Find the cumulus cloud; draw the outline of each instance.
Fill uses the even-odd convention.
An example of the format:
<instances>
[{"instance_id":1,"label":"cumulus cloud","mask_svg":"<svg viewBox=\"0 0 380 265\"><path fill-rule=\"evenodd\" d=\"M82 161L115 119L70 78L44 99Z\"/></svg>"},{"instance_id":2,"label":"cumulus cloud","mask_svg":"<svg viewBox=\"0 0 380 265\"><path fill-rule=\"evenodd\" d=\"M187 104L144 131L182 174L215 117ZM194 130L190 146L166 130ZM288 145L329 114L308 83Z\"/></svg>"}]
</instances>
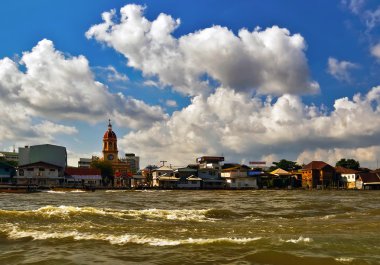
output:
<instances>
[{"instance_id":1,"label":"cumulus cloud","mask_svg":"<svg viewBox=\"0 0 380 265\"><path fill-rule=\"evenodd\" d=\"M380 60L380 43L377 44L371 47L371 54L376 58Z\"/></svg>"},{"instance_id":2,"label":"cumulus cloud","mask_svg":"<svg viewBox=\"0 0 380 265\"><path fill-rule=\"evenodd\" d=\"M150 106L141 101L120 94L112 94L105 85L95 80L85 56L65 57L62 52L55 50L52 41L44 39L37 44L30 52L24 52L19 63L25 67L26 72L20 71L18 63L8 58L0 59L0 85L1 101L17 103L28 109L29 115L54 119L82 120L88 122L96 122L114 116L117 124L132 128L138 128L151 125L150 123L163 120L166 116L161 108L157 106Z\"/></svg>"},{"instance_id":3,"label":"cumulus cloud","mask_svg":"<svg viewBox=\"0 0 380 265\"><path fill-rule=\"evenodd\" d=\"M61 124L57 124L47 120L43 120L39 122L34 122L29 109L18 103L8 102L0 100L0 116L2 117L0 125L0 141L3 145L7 143L10 145L17 142L19 144L28 144L46 142L52 142L57 134L73 135L78 133L77 129L72 126L66 126Z\"/></svg>"},{"instance_id":4,"label":"cumulus cloud","mask_svg":"<svg viewBox=\"0 0 380 265\"><path fill-rule=\"evenodd\" d=\"M289 159L296 159L298 155L306 150L311 150L335 148L341 149L370 148L380 137L380 87L375 87L365 95L357 94L352 99L346 98L336 99L332 112L326 112L323 108L312 105L305 105L298 96L286 94L274 100L270 97L263 99L257 97L249 98L246 94L223 88L219 88L209 96L197 96L193 98L191 104L182 110L174 112L170 119L163 123L158 123L147 130L131 132L119 141L121 146L140 153L145 162L154 163L161 159L170 160L172 164L190 163L198 156L207 154L212 155L225 155L227 160L231 158L245 160L285 156Z\"/></svg>"},{"instance_id":5,"label":"cumulus cloud","mask_svg":"<svg viewBox=\"0 0 380 265\"><path fill-rule=\"evenodd\" d=\"M328 73L332 75L335 78L341 81L349 82L351 81L350 70L355 69L359 67L357 64L347 61L338 61L336 58L330 57L328 59L328 70L327 68Z\"/></svg>"},{"instance_id":6,"label":"cumulus cloud","mask_svg":"<svg viewBox=\"0 0 380 265\"><path fill-rule=\"evenodd\" d=\"M373 168L377 168L378 166L377 161L380 156L380 145L373 145L375 146L360 148L330 148L324 149L318 148L314 150L306 150L300 153L296 160L300 164L306 164L314 160L324 161L333 165L338 161L343 158L351 158L359 161L362 166Z\"/></svg>"},{"instance_id":7,"label":"cumulus cloud","mask_svg":"<svg viewBox=\"0 0 380 265\"><path fill-rule=\"evenodd\" d=\"M86 32L86 37L95 39L106 44L122 54L128 59L128 66L141 70L146 77L156 77L162 86L171 86L176 90L185 94L192 95L206 94L211 93L212 83L218 82L224 87L232 88L238 92L249 92L256 91L263 94L275 94L280 95L284 93L295 94L315 93L319 91L319 86L317 82L311 80L305 54L306 44L301 34L292 34L286 29L275 26L262 30L258 28L252 31L241 29L237 35L226 27L214 26L204 29L176 38L173 33L180 24L180 20L162 13L154 20L150 21L143 16L144 7L131 4L120 9L120 18L116 18L116 10L102 13L103 22L93 26Z\"/></svg>"}]
</instances>

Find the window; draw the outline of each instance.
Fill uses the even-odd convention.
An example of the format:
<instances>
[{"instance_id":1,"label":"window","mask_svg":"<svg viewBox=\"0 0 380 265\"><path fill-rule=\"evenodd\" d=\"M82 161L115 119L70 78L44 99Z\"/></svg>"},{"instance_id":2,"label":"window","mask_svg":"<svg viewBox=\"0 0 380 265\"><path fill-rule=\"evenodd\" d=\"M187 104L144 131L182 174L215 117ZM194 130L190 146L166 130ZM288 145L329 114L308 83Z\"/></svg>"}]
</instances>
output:
<instances>
[{"instance_id":1,"label":"window","mask_svg":"<svg viewBox=\"0 0 380 265\"><path fill-rule=\"evenodd\" d=\"M34 169L32 168L27 168L27 171L34 171Z\"/></svg>"},{"instance_id":2,"label":"window","mask_svg":"<svg viewBox=\"0 0 380 265\"><path fill-rule=\"evenodd\" d=\"M45 168L39 168L39 171L45 171Z\"/></svg>"},{"instance_id":3,"label":"window","mask_svg":"<svg viewBox=\"0 0 380 265\"><path fill-rule=\"evenodd\" d=\"M50 169L51 172L55 172L55 169Z\"/></svg>"}]
</instances>

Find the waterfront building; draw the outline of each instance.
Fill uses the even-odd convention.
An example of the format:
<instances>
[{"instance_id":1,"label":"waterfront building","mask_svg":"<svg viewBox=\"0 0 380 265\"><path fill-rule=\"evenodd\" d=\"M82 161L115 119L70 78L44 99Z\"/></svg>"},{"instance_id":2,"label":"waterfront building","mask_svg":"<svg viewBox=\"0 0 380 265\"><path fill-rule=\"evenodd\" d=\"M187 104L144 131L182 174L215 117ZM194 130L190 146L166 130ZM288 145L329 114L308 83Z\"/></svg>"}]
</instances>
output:
<instances>
[{"instance_id":1,"label":"waterfront building","mask_svg":"<svg viewBox=\"0 0 380 265\"><path fill-rule=\"evenodd\" d=\"M250 168L246 166L242 165L238 165L230 168L223 169L221 173L221 178L225 179L225 183L227 188L237 189L248 188L258 188L257 179L258 178L254 175L248 175L248 171L250 171Z\"/></svg>"},{"instance_id":2,"label":"waterfront building","mask_svg":"<svg viewBox=\"0 0 380 265\"><path fill-rule=\"evenodd\" d=\"M225 161L224 160L224 157L218 156L203 156L196 159L196 160L198 167L198 177L202 179L202 188L211 189L215 189L224 188L225 186L225 180L221 178L221 168L222 170L221 162Z\"/></svg>"},{"instance_id":3,"label":"waterfront building","mask_svg":"<svg viewBox=\"0 0 380 265\"><path fill-rule=\"evenodd\" d=\"M322 161L313 161L306 165L302 169L302 187L307 188L321 188L330 187L334 185L335 175L335 168L330 165Z\"/></svg>"},{"instance_id":4,"label":"waterfront building","mask_svg":"<svg viewBox=\"0 0 380 265\"><path fill-rule=\"evenodd\" d=\"M198 177L203 180L202 181L202 188L209 189L215 189L224 188L225 184L224 185L225 181L220 177L220 171L216 169L210 168L199 168L198 171Z\"/></svg>"},{"instance_id":5,"label":"waterfront building","mask_svg":"<svg viewBox=\"0 0 380 265\"><path fill-rule=\"evenodd\" d=\"M17 184L24 185L36 185L42 187L51 187L60 186L64 184L64 171L63 167L45 162L40 161L38 162L28 164L24 164L18 167Z\"/></svg>"},{"instance_id":6,"label":"waterfront building","mask_svg":"<svg viewBox=\"0 0 380 265\"><path fill-rule=\"evenodd\" d=\"M339 167L335 167L336 172L340 183L339 182L339 186L340 186L347 189L355 189L356 187L356 180L358 176L359 171L338 166Z\"/></svg>"},{"instance_id":7,"label":"waterfront building","mask_svg":"<svg viewBox=\"0 0 380 265\"><path fill-rule=\"evenodd\" d=\"M67 165L67 152L65 147L61 146L54 145L48 144L41 144L43 145L26 146L19 149L19 166L22 166L36 163L41 162L54 165L59 167L65 169Z\"/></svg>"},{"instance_id":8,"label":"waterfront building","mask_svg":"<svg viewBox=\"0 0 380 265\"><path fill-rule=\"evenodd\" d=\"M71 167L67 167L65 171L65 182L67 186L72 187L99 187L102 185L102 181L101 172L99 169L89 168L84 167L80 168Z\"/></svg>"},{"instance_id":9,"label":"waterfront building","mask_svg":"<svg viewBox=\"0 0 380 265\"><path fill-rule=\"evenodd\" d=\"M174 170L175 176L181 180L186 180L189 176L194 175L196 176L198 171L197 168L191 167L187 166L189 167L184 167L178 168Z\"/></svg>"},{"instance_id":10,"label":"waterfront building","mask_svg":"<svg viewBox=\"0 0 380 265\"><path fill-rule=\"evenodd\" d=\"M129 167L126 161L119 160L118 154L117 137L115 133L112 129L111 121L109 120L108 128L105 133L103 137L103 151L102 149L103 157L103 161L109 162L112 166L114 174L113 187L126 187L130 186L130 179L129 179L132 175Z\"/></svg>"},{"instance_id":11,"label":"waterfront building","mask_svg":"<svg viewBox=\"0 0 380 265\"><path fill-rule=\"evenodd\" d=\"M152 172L152 186L155 187L163 186L159 184L161 183L161 184L166 181L172 181L170 182L177 181L179 180L174 175L174 171L172 168L165 166L161 166L161 167L154 169L150 172Z\"/></svg>"},{"instance_id":12,"label":"waterfront building","mask_svg":"<svg viewBox=\"0 0 380 265\"><path fill-rule=\"evenodd\" d=\"M292 186L292 174L289 172L280 168L278 168L269 173L274 177L272 178L273 182L273 187L278 188L291 188Z\"/></svg>"},{"instance_id":13,"label":"waterfront building","mask_svg":"<svg viewBox=\"0 0 380 265\"><path fill-rule=\"evenodd\" d=\"M142 171L138 171L137 173L132 176L130 186L132 188L146 187L148 185L147 180L146 174L142 174Z\"/></svg>"},{"instance_id":14,"label":"waterfront building","mask_svg":"<svg viewBox=\"0 0 380 265\"><path fill-rule=\"evenodd\" d=\"M178 186L179 178L175 177L173 173L165 173L161 175L159 175L156 179L156 186L154 187L159 187L165 189L173 189L178 188Z\"/></svg>"},{"instance_id":15,"label":"waterfront building","mask_svg":"<svg viewBox=\"0 0 380 265\"><path fill-rule=\"evenodd\" d=\"M356 188L359 189L371 190L374 189L380 189L380 173L372 172L368 172L362 173L364 172L359 172L358 175L356 182Z\"/></svg>"},{"instance_id":16,"label":"waterfront building","mask_svg":"<svg viewBox=\"0 0 380 265\"><path fill-rule=\"evenodd\" d=\"M177 187L183 189L200 189L201 187L201 185L202 179L194 175L190 175L184 179L182 179L177 183Z\"/></svg>"},{"instance_id":17,"label":"waterfront building","mask_svg":"<svg viewBox=\"0 0 380 265\"><path fill-rule=\"evenodd\" d=\"M220 172L221 168L222 168L220 163L224 161L224 157L212 156L203 156L198 158L197 157L196 161L199 166L199 169L205 168L210 169L214 169Z\"/></svg>"},{"instance_id":18,"label":"waterfront building","mask_svg":"<svg viewBox=\"0 0 380 265\"><path fill-rule=\"evenodd\" d=\"M201 183L202 179L198 178L197 175L198 172L197 167L199 166L195 165L197 166L190 166L179 168L177 168L174 172L176 177L179 178L178 185L177 183L178 188L193 189L198 189L201 187Z\"/></svg>"},{"instance_id":19,"label":"waterfront building","mask_svg":"<svg viewBox=\"0 0 380 265\"><path fill-rule=\"evenodd\" d=\"M13 182L13 178L16 174L16 172L15 168L4 161L0 161L0 184L10 184Z\"/></svg>"}]
</instances>

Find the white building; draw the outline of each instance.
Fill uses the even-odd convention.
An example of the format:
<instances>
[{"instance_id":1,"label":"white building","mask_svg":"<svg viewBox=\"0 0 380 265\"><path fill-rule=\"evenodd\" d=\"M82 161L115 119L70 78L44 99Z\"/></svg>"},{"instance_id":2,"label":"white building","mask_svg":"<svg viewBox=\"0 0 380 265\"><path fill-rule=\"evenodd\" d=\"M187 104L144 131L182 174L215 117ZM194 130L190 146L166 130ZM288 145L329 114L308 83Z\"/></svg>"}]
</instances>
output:
<instances>
[{"instance_id":1,"label":"white building","mask_svg":"<svg viewBox=\"0 0 380 265\"><path fill-rule=\"evenodd\" d=\"M19 165L18 174L16 177L17 181L17 184L24 185L35 185L43 187L51 187L58 186L62 184L64 180L62 167L47 163L43 162L36 162L38 163L33 163L20 166Z\"/></svg>"},{"instance_id":2,"label":"white building","mask_svg":"<svg viewBox=\"0 0 380 265\"><path fill-rule=\"evenodd\" d=\"M225 179L227 189L228 188L236 189L253 188L258 188L257 182L257 178L254 176L250 176L248 175L248 171L249 169L242 166L235 166L235 167L224 169L222 170L221 175L222 178Z\"/></svg>"},{"instance_id":3,"label":"white building","mask_svg":"<svg viewBox=\"0 0 380 265\"><path fill-rule=\"evenodd\" d=\"M348 189L355 189L356 187L356 181L358 177L359 171L354 170L352 169L348 169L343 167L339 167L339 166L335 168L336 170L336 172L340 177L341 186Z\"/></svg>"},{"instance_id":4,"label":"white building","mask_svg":"<svg viewBox=\"0 0 380 265\"><path fill-rule=\"evenodd\" d=\"M159 186L159 182L160 176L164 175L164 173L166 177L174 177L174 170L171 168L166 166L162 166L156 169L152 170L152 185L153 187L157 187Z\"/></svg>"}]
</instances>

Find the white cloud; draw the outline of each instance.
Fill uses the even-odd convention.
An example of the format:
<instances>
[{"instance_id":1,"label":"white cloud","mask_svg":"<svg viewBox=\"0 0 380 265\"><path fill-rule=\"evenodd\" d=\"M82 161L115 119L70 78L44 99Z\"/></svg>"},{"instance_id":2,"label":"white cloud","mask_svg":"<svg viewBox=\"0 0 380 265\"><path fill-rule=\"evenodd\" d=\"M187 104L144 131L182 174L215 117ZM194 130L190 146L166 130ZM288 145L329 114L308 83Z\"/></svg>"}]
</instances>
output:
<instances>
[{"instance_id":1,"label":"white cloud","mask_svg":"<svg viewBox=\"0 0 380 265\"><path fill-rule=\"evenodd\" d=\"M380 24L380 6L379 6L375 9L373 9L366 7L366 0L342 0L341 3L346 7L354 14L358 16L365 25L366 27L366 33L368 33L371 31Z\"/></svg>"},{"instance_id":2,"label":"white cloud","mask_svg":"<svg viewBox=\"0 0 380 265\"><path fill-rule=\"evenodd\" d=\"M57 124L47 120L43 120L38 123L33 121L33 117L30 115L31 111L20 104L21 103L8 102L0 100L0 116L2 117L0 125L0 141L5 145L12 145L16 143L19 145L26 145L35 144L43 142L53 142L56 135L60 134L71 135L78 133L77 129L72 126L66 126L61 124Z\"/></svg>"},{"instance_id":3,"label":"white cloud","mask_svg":"<svg viewBox=\"0 0 380 265\"><path fill-rule=\"evenodd\" d=\"M165 106L172 107L177 107L178 106L176 101L174 100L166 100L165 104L167 105Z\"/></svg>"},{"instance_id":4,"label":"white cloud","mask_svg":"<svg viewBox=\"0 0 380 265\"><path fill-rule=\"evenodd\" d=\"M365 0L341 0L342 4L348 7L352 13L357 14L359 14L361 11L365 2Z\"/></svg>"},{"instance_id":5,"label":"white cloud","mask_svg":"<svg viewBox=\"0 0 380 265\"><path fill-rule=\"evenodd\" d=\"M124 82L129 81L129 78L124 74L117 71L113 66L110 65L106 67L97 66L99 67L95 67L93 68L99 72L100 72L100 76L105 78L108 82Z\"/></svg>"},{"instance_id":6,"label":"white cloud","mask_svg":"<svg viewBox=\"0 0 380 265\"><path fill-rule=\"evenodd\" d=\"M380 156L380 146L378 145L368 147L360 148L331 148L323 149L317 148L313 150L306 150L300 153L296 160L299 164L306 164L314 160L324 161L334 166L336 162L343 158L351 158L359 161L362 167L368 167L373 169L377 168L377 161Z\"/></svg>"},{"instance_id":7,"label":"white cloud","mask_svg":"<svg viewBox=\"0 0 380 265\"><path fill-rule=\"evenodd\" d=\"M256 28L253 32L243 28L236 35L226 27L215 26L194 32L176 39L172 34L180 24L180 20L161 13L155 20L150 21L143 16L144 7L137 5L127 5L120 9L120 20L116 22L117 18L114 10L102 14L103 23L91 27L86 33L86 38L93 38L98 41L106 44L122 54L128 59L128 66L141 70L146 77L157 77L162 86L172 85L175 90L191 95L208 94L210 90L210 79L215 80L225 87L233 88L237 91L256 91L263 94L271 93L280 95L284 93L298 94L315 93L319 91L319 85L310 78L305 51L306 45L302 36L298 34L291 35L289 30L275 26L262 30Z\"/></svg>"},{"instance_id":8,"label":"white cloud","mask_svg":"<svg viewBox=\"0 0 380 265\"><path fill-rule=\"evenodd\" d=\"M173 164L191 163L199 155L217 155L224 154L227 160L244 160L248 161L268 157L279 157L284 156L289 159L294 159L305 150L351 149L365 150L377 144L380 134L380 87L375 87L365 95L356 94L352 99L342 98L335 101L334 110L327 114L322 108L311 105L305 105L298 96L290 95L283 95L274 101L269 97L263 100L257 97L251 98L242 93L238 93L226 88L219 88L209 96L197 96L192 99L192 103L184 109L174 112L170 119L162 123L156 123L152 128L131 132L119 140L120 146L137 153L142 157L143 162L154 163L161 159L169 160Z\"/></svg>"},{"instance_id":9,"label":"white cloud","mask_svg":"<svg viewBox=\"0 0 380 265\"><path fill-rule=\"evenodd\" d=\"M61 52L56 50L52 42L44 39L37 44L30 52L24 52L20 62L26 68L25 72L20 71L17 63L8 58L0 59L0 85L1 101L18 103L28 110L30 116L57 119L81 120L88 122L97 122L113 116L117 124L132 128L148 127L153 122L164 120L166 116L161 108L157 106L150 106L141 101L119 94L111 94L105 85L95 80L88 63L87 59L83 56L72 57L66 58Z\"/></svg>"},{"instance_id":10,"label":"white cloud","mask_svg":"<svg viewBox=\"0 0 380 265\"><path fill-rule=\"evenodd\" d=\"M328 70L327 68L328 73L332 75L335 78L341 81L350 82L351 80L350 70L355 69L359 67L357 64L347 61L339 61L333 57L329 57L328 60Z\"/></svg>"},{"instance_id":11,"label":"white cloud","mask_svg":"<svg viewBox=\"0 0 380 265\"><path fill-rule=\"evenodd\" d=\"M371 47L371 54L375 57L380 60L380 43L377 44Z\"/></svg>"},{"instance_id":12,"label":"white cloud","mask_svg":"<svg viewBox=\"0 0 380 265\"><path fill-rule=\"evenodd\" d=\"M377 9L373 10L367 10L365 13L365 20L367 27L369 31L373 29L379 25L380 21L380 5Z\"/></svg>"}]
</instances>

